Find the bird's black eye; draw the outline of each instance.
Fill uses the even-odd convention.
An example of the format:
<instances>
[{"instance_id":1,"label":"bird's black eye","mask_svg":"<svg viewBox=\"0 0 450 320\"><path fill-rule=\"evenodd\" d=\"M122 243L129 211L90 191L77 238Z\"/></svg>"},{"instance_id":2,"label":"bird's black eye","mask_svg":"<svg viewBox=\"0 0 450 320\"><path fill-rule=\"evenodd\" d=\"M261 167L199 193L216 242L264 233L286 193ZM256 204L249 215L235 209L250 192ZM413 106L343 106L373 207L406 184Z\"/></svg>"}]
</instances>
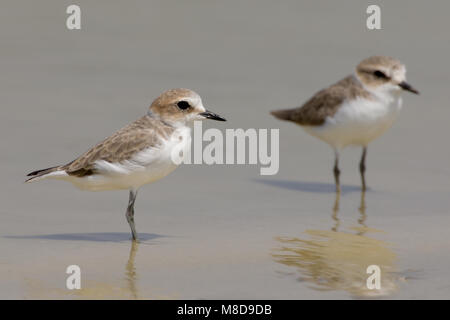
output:
<instances>
[{"instance_id":1,"label":"bird's black eye","mask_svg":"<svg viewBox=\"0 0 450 320\"><path fill-rule=\"evenodd\" d=\"M190 108L190 106L188 102L186 101L179 101L177 104L178 108L182 110L186 110L186 109Z\"/></svg>"},{"instance_id":2,"label":"bird's black eye","mask_svg":"<svg viewBox=\"0 0 450 320\"><path fill-rule=\"evenodd\" d=\"M381 71L377 70L373 73L375 77L382 79L386 79L388 77Z\"/></svg>"}]
</instances>

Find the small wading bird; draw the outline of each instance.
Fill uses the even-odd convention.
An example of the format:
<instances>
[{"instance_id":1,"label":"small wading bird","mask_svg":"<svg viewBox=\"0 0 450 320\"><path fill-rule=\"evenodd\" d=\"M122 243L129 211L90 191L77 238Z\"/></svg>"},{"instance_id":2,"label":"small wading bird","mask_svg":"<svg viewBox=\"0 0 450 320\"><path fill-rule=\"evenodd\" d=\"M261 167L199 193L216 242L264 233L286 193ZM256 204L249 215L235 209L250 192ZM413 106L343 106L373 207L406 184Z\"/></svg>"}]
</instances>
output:
<instances>
[{"instance_id":1,"label":"small wading bird","mask_svg":"<svg viewBox=\"0 0 450 320\"><path fill-rule=\"evenodd\" d=\"M299 125L308 133L327 143L333 148L335 153L334 174L337 192L340 192L339 151L345 147L351 145L361 146L363 150L360 165L360 169L363 191L366 191L365 170L365 162L368 144L392 126L400 111L402 104L401 91L405 90L416 94L420 93L406 82L406 68L399 60L385 56L372 56L359 63L354 74L350 75L329 87L318 92L302 106L294 109L277 110L271 112L276 118L293 122Z\"/></svg>"},{"instance_id":2,"label":"small wading bird","mask_svg":"<svg viewBox=\"0 0 450 320\"><path fill-rule=\"evenodd\" d=\"M177 162L173 158L173 150L186 152L190 146L191 127L194 120L212 119L225 122L225 119L205 109L199 94L187 89L172 89L161 94L151 105L146 115L118 131L83 154L78 158L68 164L35 171L28 174L29 178L26 183L49 178L68 181L80 189L92 191L125 189L129 190L129 200L126 212L126 217L131 229L133 241L138 239L134 221L134 205L138 189L143 185L159 180L173 171L177 166Z\"/></svg>"}]
</instances>

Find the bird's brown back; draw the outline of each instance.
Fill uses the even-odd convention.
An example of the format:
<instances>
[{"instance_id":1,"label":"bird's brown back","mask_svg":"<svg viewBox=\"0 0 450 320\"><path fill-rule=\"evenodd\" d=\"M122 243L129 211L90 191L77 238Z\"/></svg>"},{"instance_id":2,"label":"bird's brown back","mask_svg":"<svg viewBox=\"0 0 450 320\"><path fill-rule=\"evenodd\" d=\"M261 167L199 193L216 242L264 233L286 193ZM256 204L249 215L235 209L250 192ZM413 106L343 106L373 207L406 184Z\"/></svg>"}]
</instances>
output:
<instances>
[{"instance_id":1,"label":"bird's brown back","mask_svg":"<svg viewBox=\"0 0 450 320\"><path fill-rule=\"evenodd\" d=\"M73 161L59 168L66 171L70 175L78 176L80 177L93 174L95 173L95 161L102 160L112 163L118 163L131 158L138 152L150 147L157 147L160 143L160 137L168 137L174 131L173 127L153 118L149 116L145 116L119 130L111 136L102 141Z\"/></svg>"},{"instance_id":2,"label":"bird's brown back","mask_svg":"<svg viewBox=\"0 0 450 320\"><path fill-rule=\"evenodd\" d=\"M326 118L334 115L337 111L344 100L359 97L370 98L371 94L367 91L355 77L353 74L328 87L318 92L300 107L296 108L272 111L271 114L279 119L294 122L300 125L315 126L320 126L325 122Z\"/></svg>"}]
</instances>

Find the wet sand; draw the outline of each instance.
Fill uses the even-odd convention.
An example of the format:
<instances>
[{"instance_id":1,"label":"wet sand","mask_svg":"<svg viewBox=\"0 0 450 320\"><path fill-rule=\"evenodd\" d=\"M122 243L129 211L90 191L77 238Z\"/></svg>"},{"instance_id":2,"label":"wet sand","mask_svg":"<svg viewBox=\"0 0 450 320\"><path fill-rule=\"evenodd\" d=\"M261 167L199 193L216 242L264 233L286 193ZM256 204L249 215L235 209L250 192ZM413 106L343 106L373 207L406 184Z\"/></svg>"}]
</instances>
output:
<instances>
[{"instance_id":1,"label":"wet sand","mask_svg":"<svg viewBox=\"0 0 450 320\"><path fill-rule=\"evenodd\" d=\"M447 4L431 5L421 1L382 2L382 31L365 30L366 4L356 1L298 3L290 0L276 5L271 1L184 3L163 1L110 4L106 1L78 1L82 9L82 31L68 31L65 27L67 1L6 1L0 11L1 65L0 169L3 178L0 187L0 298L5 299L105 299L192 299L237 298L276 299L387 298L391 299L450 298L450 170L448 86L450 77ZM280 128L280 172L274 176L260 176L258 165L183 165L165 179L141 189L136 204L136 225L142 242L133 247L124 214L128 195L125 191L92 193L80 191L65 182L49 181L28 185L22 183L27 172L69 161L122 126L144 114L149 104L161 91L174 87L188 87L201 94L206 107L228 118L226 123L208 123L205 127L230 128ZM269 110L299 105L319 89L348 74L359 60L374 53L394 56L402 60L408 68L408 80L422 92L420 96L405 94L401 117L391 130L369 146L367 168L368 192L360 194L358 165L360 150L349 148L343 153L341 163L343 192L338 204L334 193L331 149L293 125L278 121L269 115ZM365 288L366 268L375 263L382 269L382 290L374 292ZM82 291L70 291L65 288L67 265L78 264L82 272Z\"/></svg>"}]
</instances>

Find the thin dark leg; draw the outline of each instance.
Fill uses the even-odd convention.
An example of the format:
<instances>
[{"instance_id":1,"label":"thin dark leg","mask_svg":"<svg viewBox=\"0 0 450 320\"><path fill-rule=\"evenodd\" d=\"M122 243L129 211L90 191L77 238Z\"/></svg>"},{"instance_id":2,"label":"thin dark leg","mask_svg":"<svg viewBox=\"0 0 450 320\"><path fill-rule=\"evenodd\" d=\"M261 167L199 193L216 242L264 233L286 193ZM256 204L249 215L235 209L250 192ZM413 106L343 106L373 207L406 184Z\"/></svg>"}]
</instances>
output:
<instances>
[{"instance_id":1,"label":"thin dark leg","mask_svg":"<svg viewBox=\"0 0 450 320\"><path fill-rule=\"evenodd\" d=\"M339 176L340 178L339 161L339 155L337 151L335 151L335 158L334 171L333 169L335 180L336 188L336 192L339 193L340 193L341 189L340 188L340 181Z\"/></svg>"},{"instance_id":2,"label":"thin dark leg","mask_svg":"<svg viewBox=\"0 0 450 320\"><path fill-rule=\"evenodd\" d=\"M137 191L131 190L130 189L129 196L129 200L127 209L126 213L126 217L131 229L133 241L137 240L137 233L135 228L134 217L134 205L137 194Z\"/></svg>"},{"instance_id":3,"label":"thin dark leg","mask_svg":"<svg viewBox=\"0 0 450 320\"><path fill-rule=\"evenodd\" d=\"M362 184L362 190L365 191L366 191L366 185L365 174L366 168L365 163L367 151L367 147L363 147L363 150L359 167L360 167L361 178Z\"/></svg>"}]
</instances>

